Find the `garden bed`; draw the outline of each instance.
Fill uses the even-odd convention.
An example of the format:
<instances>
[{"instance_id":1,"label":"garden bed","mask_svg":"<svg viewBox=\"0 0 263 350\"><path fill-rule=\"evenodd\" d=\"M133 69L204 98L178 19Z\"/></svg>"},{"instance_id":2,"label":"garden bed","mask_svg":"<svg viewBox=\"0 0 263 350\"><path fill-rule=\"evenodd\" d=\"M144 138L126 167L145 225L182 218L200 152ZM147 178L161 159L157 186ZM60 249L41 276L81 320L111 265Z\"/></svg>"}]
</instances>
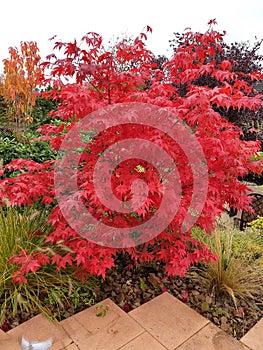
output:
<instances>
[{"instance_id":1,"label":"garden bed","mask_svg":"<svg viewBox=\"0 0 263 350\"><path fill-rule=\"evenodd\" d=\"M132 272L129 265L123 266L119 269L112 269L108 275L106 281L98 288L96 298L94 298L94 303L110 298L127 313L137 307L147 302L165 291L167 291L208 319L223 330L235 338L239 339L251 329L260 319L263 315L263 305L262 294L247 302L243 300L238 300L238 307L235 308L231 299L221 298L216 298L212 295L208 295L206 291L202 289L201 285L192 279L190 275L183 278L165 277L163 266L151 267L141 267L136 269ZM24 313L18 313L16 317L7 316L7 320L1 328L6 331L31 318L34 314ZM59 319L64 319L88 307L85 302L80 300L77 308L74 308L73 303L68 307L60 311Z\"/></svg>"},{"instance_id":2,"label":"garden bed","mask_svg":"<svg viewBox=\"0 0 263 350\"><path fill-rule=\"evenodd\" d=\"M229 334L239 339L253 327L260 319L263 315L263 306L262 295L258 295L255 299L248 302L241 300L238 301L238 309L235 308L231 299L221 298L216 298L212 295L208 295L197 282L188 277L183 278L175 277L164 278L163 268L161 266L158 272L151 269L145 268L133 273L128 269L124 269L121 274L115 275L112 281L102 286L101 294L102 298L110 297L115 303L127 311L139 306L155 297L161 293L167 291L214 323Z\"/></svg>"}]
</instances>

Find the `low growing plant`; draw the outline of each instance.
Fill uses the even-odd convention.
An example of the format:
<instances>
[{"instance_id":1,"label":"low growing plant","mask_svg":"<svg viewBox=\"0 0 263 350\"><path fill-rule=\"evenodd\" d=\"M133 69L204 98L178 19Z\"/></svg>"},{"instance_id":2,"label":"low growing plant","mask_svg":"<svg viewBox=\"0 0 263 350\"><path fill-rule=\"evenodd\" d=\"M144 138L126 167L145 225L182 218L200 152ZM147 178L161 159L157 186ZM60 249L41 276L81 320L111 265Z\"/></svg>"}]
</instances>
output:
<instances>
[{"instance_id":1,"label":"low growing plant","mask_svg":"<svg viewBox=\"0 0 263 350\"><path fill-rule=\"evenodd\" d=\"M262 235L263 231L263 217L258 217L258 218L247 225L254 231L258 232L258 234ZM263 242L263 237L261 237L261 238Z\"/></svg>"},{"instance_id":2,"label":"low growing plant","mask_svg":"<svg viewBox=\"0 0 263 350\"><path fill-rule=\"evenodd\" d=\"M56 271L55 265L51 265L48 256L54 256L56 247L48 247L45 243L45 239L50 230L50 225L47 224L47 213L45 209L37 210L35 206L22 208L12 207L0 208L0 240L1 244L0 257L0 302L1 306L0 317L0 325L4 320L7 313L15 315L20 311L24 311L33 314L40 311L45 315L53 318L57 316L61 310L68 304L74 303L75 308L83 296L79 286L86 287L85 301L93 302L94 290L96 286L95 282L95 278L86 282L79 282L74 276L69 268L62 271ZM16 258L19 256L20 260L24 254L23 267L27 272L27 278L22 281L19 275ZM34 258L26 258L34 252L40 253Z\"/></svg>"},{"instance_id":3,"label":"low growing plant","mask_svg":"<svg viewBox=\"0 0 263 350\"><path fill-rule=\"evenodd\" d=\"M233 251L236 256L241 256L249 262L258 266L262 269L263 267L263 238L261 234L262 230L256 228L260 223L259 218L251 223L249 225L244 232L239 232L235 237L233 244ZM261 223L262 226L262 220Z\"/></svg>"},{"instance_id":4,"label":"low growing plant","mask_svg":"<svg viewBox=\"0 0 263 350\"><path fill-rule=\"evenodd\" d=\"M0 136L0 158L5 166L13 160L18 158L25 159L31 158L33 160L40 163L50 159L55 159L56 153L54 152L46 141L39 141L32 143L29 142L30 137L20 140L15 137L11 136Z\"/></svg>"},{"instance_id":5,"label":"low growing plant","mask_svg":"<svg viewBox=\"0 0 263 350\"><path fill-rule=\"evenodd\" d=\"M206 289L209 293L213 293L217 296L229 296L237 308L237 298L250 299L255 295L262 293L263 281L263 277L262 270L250 259L244 254L245 248L248 244L244 244L240 238L241 232L236 236L234 230L227 229L223 230L216 229L210 236L201 231L196 231L192 234L196 239L207 245L217 257L217 261L204 264L199 264L194 270L191 276ZM246 240L245 234L243 235L244 242ZM250 244L250 239L248 241Z\"/></svg>"}]
</instances>

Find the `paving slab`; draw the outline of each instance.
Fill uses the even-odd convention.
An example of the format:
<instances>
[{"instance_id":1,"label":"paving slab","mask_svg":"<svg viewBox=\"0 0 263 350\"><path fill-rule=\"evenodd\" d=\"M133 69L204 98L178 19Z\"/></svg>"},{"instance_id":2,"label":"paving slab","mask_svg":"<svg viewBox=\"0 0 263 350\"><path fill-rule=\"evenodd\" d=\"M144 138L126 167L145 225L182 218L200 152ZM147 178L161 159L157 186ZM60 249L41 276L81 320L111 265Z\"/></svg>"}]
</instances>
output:
<instances>
[{"instance_id":1,"label":"paving slab","mask_svg":"<svg viewBox=\"0 0 263 350\"><path fill-rule=\"evenodd\" d=\"M4 332L1 329L0 331L0 350L21 350L21 348L19 344L20 340L21 339L12 338Z\"/></svg>"},{"instance_id":2,"label":"paving slab","mask_svg":"<svg viewBox=\"0 0 263 350\"><path fill-rule=\"evenodd\" d=\"M63 328L59 323L54 323L50 321L44 316L39 314L26 322L14 328L6 333L13 338L19 339L23 337L29 341L45 341L50 338L51 338L55 341L49 350L59 350L63 349L68 345L72 343L72 339L68 335Z\"/></svg>"},{"instance_id":3,"label":"paving slab","mask_svg":"<svg viewBox=\"0 0 263 350\"><path fill-rule=\"evenodd\" d=\"M142 327L165 347L170 350L174 349L189 339L192 335L196 333L210 322L207 319L203 317L195 311L184 304L167 292L166 292L136 309L129 312L129 315L137 321Z\"/></svg>"},{"instance_id":4,"label":"paving slab","mask_svg":"<svg viewBox=\"0 0 263 350\"><path fill-rule=\"evenodd\" d=\"M210 323L204 327L204 328L194 335L182 345L175 349L182 350L250 350L245 345L236 340L232 337L221 330L213 324Z\"/></svg>"},{"instance_id":5,"label":"paving slab","mask_svg":"<svg viewBox=\"0 0 263 350\"><path fill-rule=\"evenodd\" d=\"M9 337L5 332L0 329L0 341L3 340L9 339Z\"/></svg>"},{"instance_id":6,"label":"paving slab","mask_svg":"<svg viewBox=\"0 0 263 350\"><path fill-rule=\"evenodd\" d=\"M21 350L21 347L18 340L16 339L10 339L8 340L0 340L0 350ZM51 348L50 350L52 350Z\"/></svg>"},{"instance_id":7,"label":"paving slab","mask_svg":"<svg viewBox=\"0 0 263 350\"><path fill-rule=\"evenodd\" d=\"M154 350L166 350L167 348L163 346L148 333L146 332L142 334L135 339L130 342L123 347L122 347L118 350L132 350L145 349L145 350L149 349Z\"/></svg>"},{"instance_id":8,"label":"paving slab","mask_svg":"<svg viewBox=\"0 0 263 350\"><path fill-rule=\"evenodd\" d=\"M120 348L144 332L144 329L135 320L130 317L121 309L108 298L100 303L85 310L65 320L61 321L61 324L65 330L71 337L80 350L115 350ZM98 317L97 313L105 310L106 306L109 309L104 317ZM99 305L100 309L97 308Z\"/></svg>"},{"instance_id":9,"label":"paving slab","mask_svg":"<svg viewBox=\"0 0 263 350\"><path fill-rule=\"evenodd\" d=\"M263 348L263 318L261 318L261 320L253 327L241 338L241 342L245 344L249 347L254 350L262 350Z\"/></svg>"},{"instance_id":10,"label":"paving slab","mask_svg":"<svg viewBox=\"0 0 263 350\"><path fill-rule=\"evenodd\" d=\"M79 348L73 343L71 344L65 348L63 349L66 350L79 350Z\"/></svg>"}]
</instances>

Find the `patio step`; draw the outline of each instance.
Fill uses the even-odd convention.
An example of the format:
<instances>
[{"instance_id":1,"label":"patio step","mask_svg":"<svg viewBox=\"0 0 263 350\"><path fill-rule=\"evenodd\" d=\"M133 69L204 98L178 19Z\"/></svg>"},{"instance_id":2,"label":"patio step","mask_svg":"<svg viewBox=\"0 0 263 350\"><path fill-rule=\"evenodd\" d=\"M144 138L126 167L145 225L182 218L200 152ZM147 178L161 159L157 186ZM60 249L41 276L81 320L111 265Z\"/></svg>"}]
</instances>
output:
<instances>
[{"instance_id":1,"label":"patio step","mask_svg":"<svg viewBox=\"0 0 263 350\"><path fill-rule=\"evenodd\" d=\"M126 313L109 299L103 301L58 323L52 323L40 314L6 333L0 331L0 350L20 350L19 342L22 336L31 341L44 341L51 337L55 341L49 350L170 350L257 350L262 348L263 323L259 322L240 342L228 335L199 314L166 292L130 312ZM252 342L253 338L258 340L258 344ZM98 313L103 313L99 318ZM262 347L257 347L259 343Z\"/></svg>"}]
</instances>

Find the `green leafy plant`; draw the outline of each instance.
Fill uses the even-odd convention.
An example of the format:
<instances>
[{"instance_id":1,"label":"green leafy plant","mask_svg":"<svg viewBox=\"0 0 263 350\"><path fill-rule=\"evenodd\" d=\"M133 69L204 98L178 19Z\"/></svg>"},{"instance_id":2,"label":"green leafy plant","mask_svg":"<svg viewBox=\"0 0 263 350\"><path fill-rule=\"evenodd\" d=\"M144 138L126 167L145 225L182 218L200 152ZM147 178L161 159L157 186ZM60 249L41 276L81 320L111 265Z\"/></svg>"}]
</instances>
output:
<instances>
[{"instance_id":1,"label":"green leafy plant","mask_svg":"<svg viewBox=\"0 0 263 350\"><path fill-rule=\"evenodd\" d=\"M143 292L144 291L147 289L147 285L142 277L141 279L140 277L140 288Z\"/></svg>"},{"instance_id":2,"label":"green leafy plant","mask_svg":"<svg viewBox=\"0 0 263 350\"><path fill-rule=\"evenodd\" d=\"M257 219L248 224L248 225L253 231L257 231L260 234L262 234L263 230L263 217L258 217ZM263 237L262 240L263 242Z\"/></svg>"},{"instance_id":3,"label":"green leafy plant","mask_svg":"<svg viewBox=\"0 0 263 350\"><path fill-rule=\"evenodd\" d=\"M108 311L109 311L109 307L107 304L104 308L102 305L99 305L95 307L97 308L95 309L100 310L96 315L98 317L104 317L106 316Z\"/></svg>"},{"instance_id":4,"label":"green leafy plant","mask_svg":"<svg viewBox=\"0 0 263 350\"><path fill-rule=\"evenodd\" d=\"M41 95L36 98L35 104L32 108L32 122L27 124L26 130L17 130L9 120L8 111L8 103L0 94L0 129L1 133L0 138L0 159L4 165L9 163L13 160L17 158L25 159L30 158L35 161L41 163L49 159L53 159L56 157L56 153L45 140L37 140L39 134L37 131L40 126L50 122L54 125L58 125L62 122L58 119L52 120L52 117L48 115L51 110L56 110L58 102L51 99L42 98ZM49 86L44 92L49 90ZM37 141L32 142L33 138Z\"/></svg>"},{"instance_id":5,"label":"green leafy plant","mask_svg":"<svg viewBox=\"0 0 263 350\"><path fill-rule=\"evenodd\" d=\"M258 266L263 268L263 240L257 229L247 227L245 232L241 232L237 234L233 242L233 253L237 256L241 256L249 262Z\"/></svg>"},{"instance_id":6,"label":"green leafy plant","mask_svg":"<svg viewBox=\"0 0 263 350\"><path fill-rule=\"evenodd\" d=\"M29 143L28 140L30 137L23 139L19 139L13 136L0 136L0 160L1 158L4 166L9 163L13 160L17 158L27 159L30 158L35 161L41 163L47 160L51 159L55 159L56 153L54 152L46 141L38 141L33 143Z\"/></svg>"},{"instance_id":7,"label":"green leafy plant","mask_svg":"<svg viewBox=\"0 0 263 350\"><path fill-rule=\"evenodd\" d=\"M262 270L244 255L244 250L246 245L242 243L239 235L238 240L235 236L235 230L226 229L222 230L217 229L209 236L200 230L193 233L193 235L196 239L205 244L217 255L217 262L210 262L206 264L200 264L191 273L191 277L200 283L209 293L213 293L217 296L229 296L232 300L236 308L237 306L237 298L250 299L257 294L262 293L263 279Z\"/></svg>"}]
</instances>

